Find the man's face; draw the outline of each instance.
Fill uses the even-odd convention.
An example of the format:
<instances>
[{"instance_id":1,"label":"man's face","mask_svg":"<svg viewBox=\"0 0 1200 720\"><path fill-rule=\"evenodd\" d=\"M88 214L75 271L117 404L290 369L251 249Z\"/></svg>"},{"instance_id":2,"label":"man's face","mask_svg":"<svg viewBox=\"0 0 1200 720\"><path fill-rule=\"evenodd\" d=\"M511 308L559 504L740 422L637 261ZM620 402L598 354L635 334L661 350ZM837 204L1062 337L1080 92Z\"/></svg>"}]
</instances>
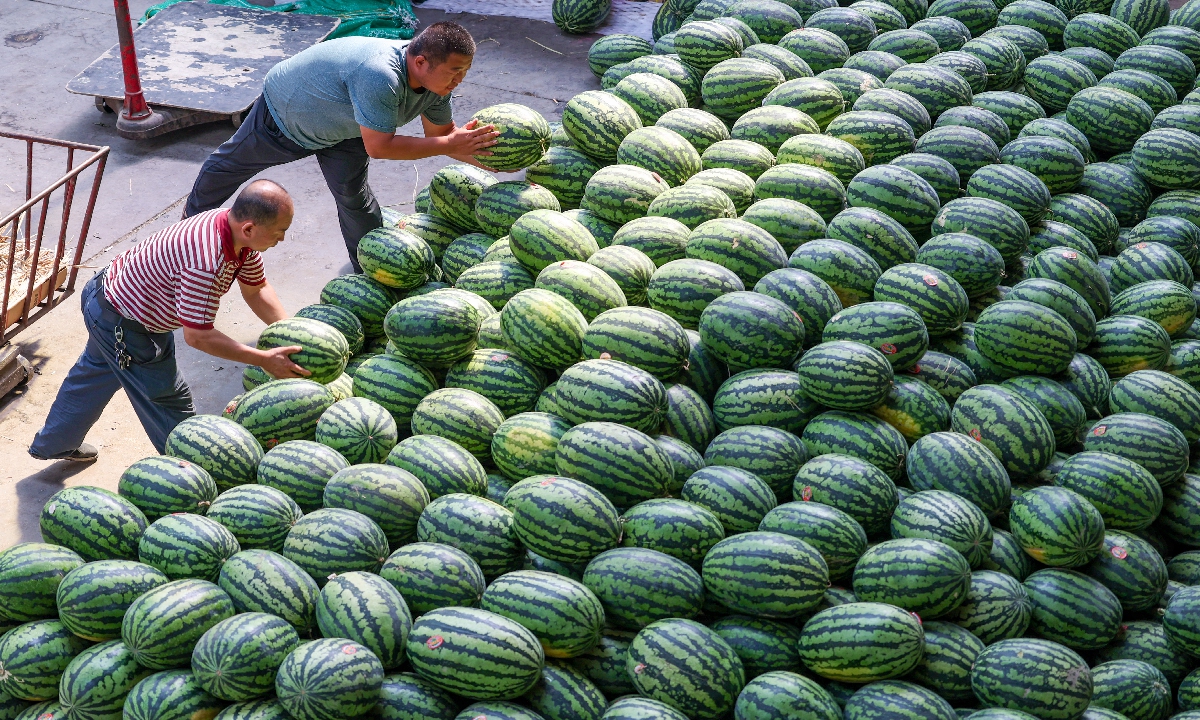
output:
<instances>
[{"instance_id":1,"label":"man's face","mask_svg":"<svg viewBox=\"0 0 1200 720\"><path fill-rule=\"evenodd\" d=\"M423 56L419 55L414 58L417 80L421 86L438 95L447 95L462 82L470 68L473 60L472 56L451 53L441 64L433 65Z\"/></svg>"},{"instance_id":2,"label":"man's face","mask_svg":"<svg viewBox=\"0 0 1200 720\"><path fill-rule=\"evenodd\" d=\"M250 222L242 223L242 230L247 240L246 246L255 251L262 252L269 249L282 242L293 219L293 210L291 205L279 213L274 222L266 224L257 224Z\"/></svg>"}]
</instances>

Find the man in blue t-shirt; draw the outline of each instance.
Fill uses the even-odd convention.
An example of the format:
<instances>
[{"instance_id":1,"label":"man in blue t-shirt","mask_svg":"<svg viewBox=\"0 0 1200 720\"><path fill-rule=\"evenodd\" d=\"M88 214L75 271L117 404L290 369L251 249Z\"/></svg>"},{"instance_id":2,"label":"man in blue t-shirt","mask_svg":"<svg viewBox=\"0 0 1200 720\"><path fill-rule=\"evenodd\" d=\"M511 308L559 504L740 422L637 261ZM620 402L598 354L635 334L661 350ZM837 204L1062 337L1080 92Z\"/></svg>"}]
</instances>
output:
<instances>
[{"instance_id":1,"label":"man in blue t-shirt","mask_svg":"<svg viewBox=\"0 0 1200 720\"><path fill-rule=\"evenodd\" d=\"M218 148L203 164L184 209L184 218L221 206L246 181L267 168L315 155L337 205L341 231L355 269L359 270L356 254L360 238L382 225L382 212L367 182L369 159L412 160L442 155L480 166L473 156L488 156L498 134L491 125L476 127L473 121L460 128L453 123L450 93L460 84L471 66L476 44L467 30L454 22L438 22L426 28L410 42L351 36L320 43L276 65L265 78L263 92L233 137ZM397 136L396 129L421 116L425 137Z\"/></svg>"}]
</instances>

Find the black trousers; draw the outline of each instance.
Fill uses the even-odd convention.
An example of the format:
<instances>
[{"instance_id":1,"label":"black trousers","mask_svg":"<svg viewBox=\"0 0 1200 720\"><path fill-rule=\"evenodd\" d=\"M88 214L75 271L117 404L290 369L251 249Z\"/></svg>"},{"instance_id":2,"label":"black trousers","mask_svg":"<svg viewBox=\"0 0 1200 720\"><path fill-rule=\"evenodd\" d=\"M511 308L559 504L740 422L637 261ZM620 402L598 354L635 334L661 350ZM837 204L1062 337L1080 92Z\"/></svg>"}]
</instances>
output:
<instances>
[{"instance_id":1,"label":"black trousers","mask_svg":"<svg viewBox=\"0 0 1200 720\"><path fill-rule=\"evenodd\" d=\"M331 147L318 150L305 149L288 138L279 130L261 95L235 134L210 155L202 167L185 206L185 217L219 207L238 190L241 185L266 169L314 155L337 205L340 228L355 271L360 271L356 253L359 241L366 233L383 226L381 209L367 181L369 159L362 138L347 139Z\"/></svg>"}]
</instances>

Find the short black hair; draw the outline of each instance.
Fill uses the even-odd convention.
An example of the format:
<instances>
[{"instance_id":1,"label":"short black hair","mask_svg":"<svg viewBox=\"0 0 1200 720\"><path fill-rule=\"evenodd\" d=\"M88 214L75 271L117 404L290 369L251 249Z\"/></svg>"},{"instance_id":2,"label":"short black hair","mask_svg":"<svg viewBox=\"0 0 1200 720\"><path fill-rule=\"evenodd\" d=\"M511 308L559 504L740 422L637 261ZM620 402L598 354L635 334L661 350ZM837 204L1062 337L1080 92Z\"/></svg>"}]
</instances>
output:
<instances>
[{"instance_id":1,"label":"short black hair","mask_svg":"<svg viewBox=\"0 0 1200 720\"><path fill-rule=\"evenodd\" d=\"M266 225L274 222L282 211L290 202L290 197L283 187L271 180L261 179L251 183L237 197L230 210L230 215L235 221L252 222L257 225Z\"/></svg>"},{"instance_id":2,"label":"short black hair","mask_svg":"<svg viewBox=\"0 0 1200 720\"><path fill-rule=\"evenodd\" d=\"M419 55L424 57L434 66L444 63L452 53L472 57L476 49L475 41L468 30L455 22L444 21L435 23L425 28L409 43L407 51L415 56Z\"/></svg>"}]
</instances>

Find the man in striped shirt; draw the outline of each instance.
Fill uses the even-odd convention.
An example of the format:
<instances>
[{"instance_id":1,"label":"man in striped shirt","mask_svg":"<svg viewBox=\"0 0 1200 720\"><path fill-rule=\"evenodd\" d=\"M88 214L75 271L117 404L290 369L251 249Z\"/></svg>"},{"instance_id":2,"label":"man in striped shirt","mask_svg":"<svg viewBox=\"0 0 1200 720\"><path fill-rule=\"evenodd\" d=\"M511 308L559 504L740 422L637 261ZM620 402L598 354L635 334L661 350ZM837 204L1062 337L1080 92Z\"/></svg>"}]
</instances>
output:
<instances>
[{"instance_id":1,"label":"man in striped shirt","mask_svg":"<svg viewBox=\"0 0 1200 720\"><path fill-rule=\"evenodd\" d=\"M185 343L206 353L235 362L259 365L275 377L302 377L310 374L287 357L302 348L295 346L263 351L241 344L213 327L220 301L236 279L246 304L266 324L288 317L275 292L266 280L260 253L281 242L294 216L292 201L283 188L267 179L251 183L228 210L220 209L199 213L154 235L120 255L85 285L80 298L89 337L86 347L65 380L29 452L35 459L94 461L98 449L82 441L116 391L123 388L157 451L162 454L166 437L179 422L194 414L192 395L176 366L173 330L182 327Z\"/></svg>"}]
</instances>

